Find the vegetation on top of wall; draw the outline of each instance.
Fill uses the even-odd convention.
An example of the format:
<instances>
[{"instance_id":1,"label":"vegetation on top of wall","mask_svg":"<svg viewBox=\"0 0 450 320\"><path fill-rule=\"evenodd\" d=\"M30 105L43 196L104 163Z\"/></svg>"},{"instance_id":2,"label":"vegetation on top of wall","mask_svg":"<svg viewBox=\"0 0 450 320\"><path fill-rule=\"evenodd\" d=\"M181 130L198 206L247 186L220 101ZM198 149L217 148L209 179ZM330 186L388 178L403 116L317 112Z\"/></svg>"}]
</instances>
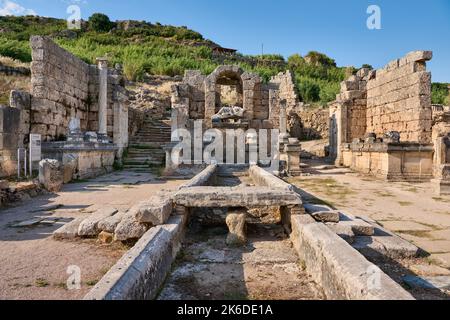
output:
<instances>
[{"instance_id":1,"label":"vegetation on top of wall","mask_svg":"<svg viewBox=\"0 0 450 320\"><path fill-rule=\"evenodd\" d=\"M449 89L448 89L450 84L446 83L433 83L432 86L432 103L435 104L450 105L449 96Z\"/></svg>"},{"instance_id":2,"label":"vegetation on top of wall","mask_svg":"<svg viewBox=\"0 0 450 320\"><path fill-rule=\"evenodd\" d=\"M269 81L272 76L287 69L293 72L297 91L304 102L320 105L333 101L340 88L340 82L356 72L355 67L337 67L335 60L320 52L312 51L303 56L295 54L286 59L280 54L269 54L250 56L237 53L219 61L212 53L212 48L218 46L211 41L206 39L199 33L184 26L179 27L132 20L111 22L107 15L98 13L91 16L88 21L82 21L80 30L67 30L67 20L32 16L16 17L12 16L0 17L0 56L6 56L24 62L31 62L31 50L29 46L29 38L33 35L46 35L51 37L60 45L88 63L95 63L95 59L100 56L107 56L113 64L121 64L127 78L131 80L140 80L145 73L156 75L183 75L186 69L198 69L205 74L210 74L220 63L237 64L246 71L258 73L264 81ZM445 97L443 86L433 84L433 103L440 103Z\"/></svg>"}]
</instances>

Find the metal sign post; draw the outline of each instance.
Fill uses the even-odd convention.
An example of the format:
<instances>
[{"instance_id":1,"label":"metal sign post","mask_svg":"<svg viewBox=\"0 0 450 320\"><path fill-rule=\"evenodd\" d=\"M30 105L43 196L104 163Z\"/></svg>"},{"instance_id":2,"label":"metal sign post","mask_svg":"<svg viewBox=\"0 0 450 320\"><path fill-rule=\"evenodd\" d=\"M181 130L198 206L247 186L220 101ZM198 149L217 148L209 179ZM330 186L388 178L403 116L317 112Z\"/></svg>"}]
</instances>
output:
<instances>
[{"instance_id":1,"label":"metal sign post","mask_svg":"<svg viewBox=\"0 0 450 320\"><path fill-rule=\"evenodd\" d=\"M32 165L34 161L40 161L41 159L41 135L39 134L30 134L29 162L30 170L30 176L32 176Z\"/></svg>"}]
</instances>

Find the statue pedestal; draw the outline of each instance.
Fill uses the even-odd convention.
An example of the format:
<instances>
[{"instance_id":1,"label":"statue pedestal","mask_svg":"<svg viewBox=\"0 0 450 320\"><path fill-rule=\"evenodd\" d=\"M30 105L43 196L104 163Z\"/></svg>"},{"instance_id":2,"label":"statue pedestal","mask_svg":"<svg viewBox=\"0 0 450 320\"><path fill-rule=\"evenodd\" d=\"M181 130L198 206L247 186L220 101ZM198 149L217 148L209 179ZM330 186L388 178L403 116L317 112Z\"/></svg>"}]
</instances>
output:
<instances>
[{"instance_id":1,"label":"statue pedestal","mask_svg":"<svg viewBox=\"0 0 450 320\"><path fill-rule=\"evenodd\" d=\"M301 175L300 161L301 145L299 142L295 144L286 144L284 147L285 158L287 163L287 171L289 175L293 176L297 176Z\"/></svg>"}]
</instances>

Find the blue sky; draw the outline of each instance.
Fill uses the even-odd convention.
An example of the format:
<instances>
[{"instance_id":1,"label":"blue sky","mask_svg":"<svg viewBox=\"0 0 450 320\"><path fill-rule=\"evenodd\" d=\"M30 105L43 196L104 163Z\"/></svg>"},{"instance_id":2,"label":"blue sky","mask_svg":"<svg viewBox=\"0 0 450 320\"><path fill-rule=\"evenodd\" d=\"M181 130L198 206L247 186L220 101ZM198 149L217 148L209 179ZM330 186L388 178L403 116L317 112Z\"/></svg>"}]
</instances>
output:
<instances>
[{"instance_id":1,"label":"blue sky","mask_svg":"<svg viewBox=\"0 0 450 320\"><path fill-rule=\"evenodd\" d=\"M339 66L370 64L377 68L383 66L391 60L400 57L413 50L432 50L435 58L428 64L435 82L450 82L450 0L371 0L314 0L228 0L224 1L208 0L20 0L0 0L0 12L5 3L12 1L22 7L18 12L24 9L33 11L40 15L65 18L69 15L65 11L70 4L79 4L83 18L87 18L94 12L104 12L112 19L133 19L177 25L186 25L223 46L234 48L245 54L260 54L262 42L266 53L278 53L288 56L294 53L306 54L310 49L323 52L335 59ZM382 30L369 30L366 26L366 21L369 16L366 11L370 4L377 5L381 8Z\"/></svg>"}]
</instances>

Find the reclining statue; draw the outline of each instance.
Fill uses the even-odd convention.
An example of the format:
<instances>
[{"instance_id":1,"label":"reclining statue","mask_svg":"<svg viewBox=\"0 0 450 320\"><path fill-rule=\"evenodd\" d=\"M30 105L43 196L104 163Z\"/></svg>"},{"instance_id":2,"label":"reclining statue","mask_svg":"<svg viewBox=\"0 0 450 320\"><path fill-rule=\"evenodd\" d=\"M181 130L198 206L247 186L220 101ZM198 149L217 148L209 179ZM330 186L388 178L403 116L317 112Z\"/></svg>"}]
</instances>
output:
<instances>
[{"instance_id":1,"label":"reclining statue","mask_svg":"<svg viewBox=\"0 0 450 320\"><path fill-rule=\"evenodd\" d=\"M242 119L244 115L244 109L238 106L230 106L224 105L219 111L217 114L212 117L212 122L221 122L222 120L233 119Z\"/></svg>"}]
</instances>

